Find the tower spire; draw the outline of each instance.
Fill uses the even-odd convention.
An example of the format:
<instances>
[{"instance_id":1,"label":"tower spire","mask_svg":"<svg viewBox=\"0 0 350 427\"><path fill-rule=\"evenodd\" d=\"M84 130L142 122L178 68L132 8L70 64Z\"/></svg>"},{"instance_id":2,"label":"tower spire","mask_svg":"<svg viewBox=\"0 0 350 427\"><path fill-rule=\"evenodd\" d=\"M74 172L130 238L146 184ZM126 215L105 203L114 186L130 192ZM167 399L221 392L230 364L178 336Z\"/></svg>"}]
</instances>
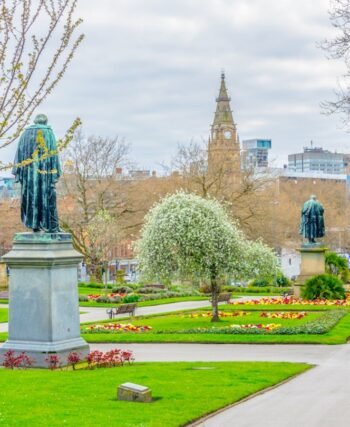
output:
<instances>
[{"instance_id":1,"label":"tower spire","mask_svg":"<svg viewBox=\"0 0 350 427\"><path fill-rule=\"evenodd\" d=\"M214 119L213 126L217 125L224 124L234 125L234 122L230 105L230 98L227 91L225 80L225 74L222 70L221 77L221 82L220 86L219 95L216 99L217 105L215 114Z\"/></svg>"}]
</instances>

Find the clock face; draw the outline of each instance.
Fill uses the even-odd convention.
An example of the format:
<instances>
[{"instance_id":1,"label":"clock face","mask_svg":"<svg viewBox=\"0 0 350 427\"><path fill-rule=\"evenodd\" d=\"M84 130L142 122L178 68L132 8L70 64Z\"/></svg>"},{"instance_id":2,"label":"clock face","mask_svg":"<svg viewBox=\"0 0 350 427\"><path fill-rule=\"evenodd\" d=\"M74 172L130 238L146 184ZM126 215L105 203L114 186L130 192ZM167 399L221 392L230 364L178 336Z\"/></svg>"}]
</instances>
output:
<instances>
[{"instance_id":1,"label":"clock face","mask_svg":"<svg viewBox=\"0 0 350 427\"><path fill-rule=\"evenodd\" d=\"M225 139L230 139L232 135L231 131L227 130L225 132L224 130L224 135Z\"/></svg>"}]
</instances>

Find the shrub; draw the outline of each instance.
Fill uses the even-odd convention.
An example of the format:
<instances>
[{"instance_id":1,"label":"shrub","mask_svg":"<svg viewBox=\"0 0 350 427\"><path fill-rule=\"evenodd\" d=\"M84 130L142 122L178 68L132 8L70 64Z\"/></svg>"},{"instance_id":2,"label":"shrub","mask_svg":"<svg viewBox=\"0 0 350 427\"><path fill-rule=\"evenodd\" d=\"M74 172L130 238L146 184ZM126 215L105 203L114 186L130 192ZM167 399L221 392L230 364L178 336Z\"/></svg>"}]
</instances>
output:
<instances>
[{"instance_id":1,"label":"shrub","mask_svg":"<svg viewBox=\"0 0 350 427\"><path fill-rule=\"evenodd\" d=\"M28 356L25 352L21 352L21 353L16 355L16 353L12 350L8 350L5 354L4 352L3 366L8 369L21 368L28 368L32 366L34 362L34 360Z\"/></svg>"},{"instance_id":2,"label":"shrub","mask_svg":"<svg viewBox=\"0 0 350 427\"><path fill-rule=\"evenodd\" d=\"M146 287L141 287L143 288L139 288L137 292L141 294L152 294L159 293L160 290L156 288Z\"/></svg>"},{"instance_id":3,"label":"shrub","mask_svg":"<svg viewBox=\"0 0 350 427\"><path fill-rule=\"evenodd\" d=\"M116 283L119 285L123 285L125 282L125 278L126 272L123 270L117 270L116 275Z\"/></svg>"},{"instance_id":4,"label":"shrub","mask_svg":"<svg viewBox=\"0 0 350 427\"><path fill-rule=\"evenodd\" d=\"M211 293L211 286L208 282L202 281L199 287L199 289L200 293L207 294Z\"/></svg>"},{"instance_id":5,"label":"shrub","mask_svg":"<svg viewBox=\"0 0 350 427\"><path fill-rule=\"evenodd\" d=\"M91 282L85 283L87 282L79 282L78 285L79 287L83 287L97 289L104 289L106 286L106 285L102 283ZM112 287L112 285L107 283L107 288L111 289Z\"/></svg>"},{"instance_id":6,"label":"shrub","mask_svg":"<svg viewBox=\"0 0 350 427\"><path fill-rule=\"evenodd\" d=\"M73 370L75 370L75 366L81 361L81 359L80 355L76 352L70 352L67 358L67 360L68 364L72 366Z\"/></svg>"},{"instance_id":7,"label":"shrub","mask_svg":"<svg viewBox=\"0 0 350 427\"><path fill-rule=\"evenodd\" d=\"M113 287L112 290L113 293L126 294L133 292L133 289L131 287L127 286L116 286L118 287Z\"/></svg>"},{"instance_id":8,"label":"shrub","mask_svg":"<svg viewBox=\"0 0 350 427\"><path fill-rule=\"evenodd\" d=\"M283 273L279 273L276 278L276 285L281 287L285 287L290 286L290 281Z\"/></svg>"},{"instance_id":9,"label":"shrub","mask_svg":"<svg viewBox=\"0 0 350 427\"><path fill-rule=\"evenodd\" d=\"M88 302L89 300L87 295L79 295L79 301L82 302Z\"/></svg>"},{"instance_id":10,"label":"shrub","mask_svg":"<svg viewBox=\"0 0 350 427\"><path fill-rule=\"evenodd\" d=\"M94 300L97 302L100 303L107 303L111 302L111 299L109 297L105 296L101 296L103 295L100 296Z\"/></svg>"},{"instance_id":11,"label":"shrub","mask_svg":"<svg viewBox=\"0 0 350 427\"><path fill-rule=\"evenodd\" d=\"M345 299L346 296L345 291L343 284L341 280L335 276L328 274L323 274L312 277L305 282L304 287L302 291L302 297L307 300L324 299Z\"/></svg>"},{"instance_id":12,"label":"shrub","mask_svg":"<svg viewBox=\"0 0 350 427\"><path fill-rule=\"evenodd\" d=\"M125 296L122 301L124 302L122 303L131 303L139 301L140 296L135 294L132 294Z\"/></svg>"},{"instance_id":13,"label":"shrub","mask_svg":"<svg viewBox=\"0 0 350 427\"><path fill-rule=\"evenodd\" d=\"M249 287L267 287L271 285L271 280L264 278L257 278L259 279L254 279L251 283L250 281Z\"/></svg>"},{"instance_id":14,"label":"shrub","mask_svg":"<svg viewBox=\"0 0 350 427\"><path fill-rule=\"evenodd\" d=\"M88 368L91 369L95 368L106 367L123 366L125 362L132 363L134 360L133 352L128 350L114 349L104 353L98 350L90 352L87 357Z\"/></svg>"},{"instance_id":15,"label":"shrub","mask_svg":"<svg viewBox=\"0 0 350 427\"><path fill-rule=\"evenodd\" d=\"M122 300L123 299L119 296L114 296L109 298L110 302L115 303L120 303Z\"/></svg>"},{"instance_id":16,"label":"shrub","mask_svg":"<svg viewBox=\"0 0 350 427\"><path fill-rule=\"evenodd\" d=\"M61 366L61 362L59 356L55 354L50 354L45 360L47 363L50 370L54 370L60 367Z\"/></svg>"}]
</instances>

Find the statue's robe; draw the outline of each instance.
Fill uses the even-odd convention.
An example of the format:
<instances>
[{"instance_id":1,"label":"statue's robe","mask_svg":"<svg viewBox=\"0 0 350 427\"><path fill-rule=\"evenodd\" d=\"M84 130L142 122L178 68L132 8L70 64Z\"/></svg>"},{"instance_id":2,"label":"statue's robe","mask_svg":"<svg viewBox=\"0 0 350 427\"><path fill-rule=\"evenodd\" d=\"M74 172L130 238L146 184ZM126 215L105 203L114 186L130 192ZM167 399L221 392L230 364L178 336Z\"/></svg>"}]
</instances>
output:
<instances>
[{"instance_id":1,"label":"statue's robe","mask_svg":"<svg viewBox=\"0 0 350 427\"><path fill-rule=\"evenodd\" d=\"M324 209L321 203L316 200L310 199L304 203L302 208L301 215L300 234L311 241L317 238L325 236L324 213Z\"/></svg>"},{"instance_id":2,"label":"statue's robe","mask_svg":"<svg viewBox=\"0 0 350 427\"><path fill-rule=\"evenodd\" d=\"M25 226L36 231L42 230L46 232L55 232L59 231L59 224L58 217L55 185L61 175L61 168L57 150L56 140L53 131L49 125L36 124L26 128L20 138L15 159L15 165L12 172L15 176L16 182L20 182L21 186L21 220ZM46 148L40 145L41 135L44 139ZM26 165L25 164L26 160L36 158L38 159ZM49 154L47 158L40 159L45 153L45 149ZM20 164L24 161L24 165Z\"/></svg>"}]
</instances>

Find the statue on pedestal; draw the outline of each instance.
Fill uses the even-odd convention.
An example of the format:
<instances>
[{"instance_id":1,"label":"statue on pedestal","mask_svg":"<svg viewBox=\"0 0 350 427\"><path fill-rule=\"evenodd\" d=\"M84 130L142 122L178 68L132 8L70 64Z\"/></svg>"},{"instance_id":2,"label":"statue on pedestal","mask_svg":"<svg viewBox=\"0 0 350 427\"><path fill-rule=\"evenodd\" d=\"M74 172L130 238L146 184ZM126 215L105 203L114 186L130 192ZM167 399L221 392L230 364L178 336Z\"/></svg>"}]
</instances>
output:
<instances>
[{"instance_id":1,"label":"statue on pedestal","mask_svg":"<svg viewBox=\"0 0 350 427\"><path fill-rule=\"evenodd\" d=\"M325 233L324 214L324 209L321 203L317 199L315 195L311 195L309 200L304 203L302 208L301 215L300 234L307 239L309 244L314 245L316 244L316 238L324 237Z\"/></svg>"},{"instance_id":2,"label":"statue on pedestal","mask_svg":"<svg viewBox=\"0 0 350 427\"><path fill-rule=\"evenodd\" d=\"M34 124L26 128L20 138L14 163L14 167L12 172L16 178L16 182L20 182L21 186L21 219L23 224L35 232L42 231L50 233L60 232L58 216L55 185L61 175L61 170L56 141L52 128L47 124L48 120L45 115L40 114L34 119Z\"/></svg>"}]
</instances>

